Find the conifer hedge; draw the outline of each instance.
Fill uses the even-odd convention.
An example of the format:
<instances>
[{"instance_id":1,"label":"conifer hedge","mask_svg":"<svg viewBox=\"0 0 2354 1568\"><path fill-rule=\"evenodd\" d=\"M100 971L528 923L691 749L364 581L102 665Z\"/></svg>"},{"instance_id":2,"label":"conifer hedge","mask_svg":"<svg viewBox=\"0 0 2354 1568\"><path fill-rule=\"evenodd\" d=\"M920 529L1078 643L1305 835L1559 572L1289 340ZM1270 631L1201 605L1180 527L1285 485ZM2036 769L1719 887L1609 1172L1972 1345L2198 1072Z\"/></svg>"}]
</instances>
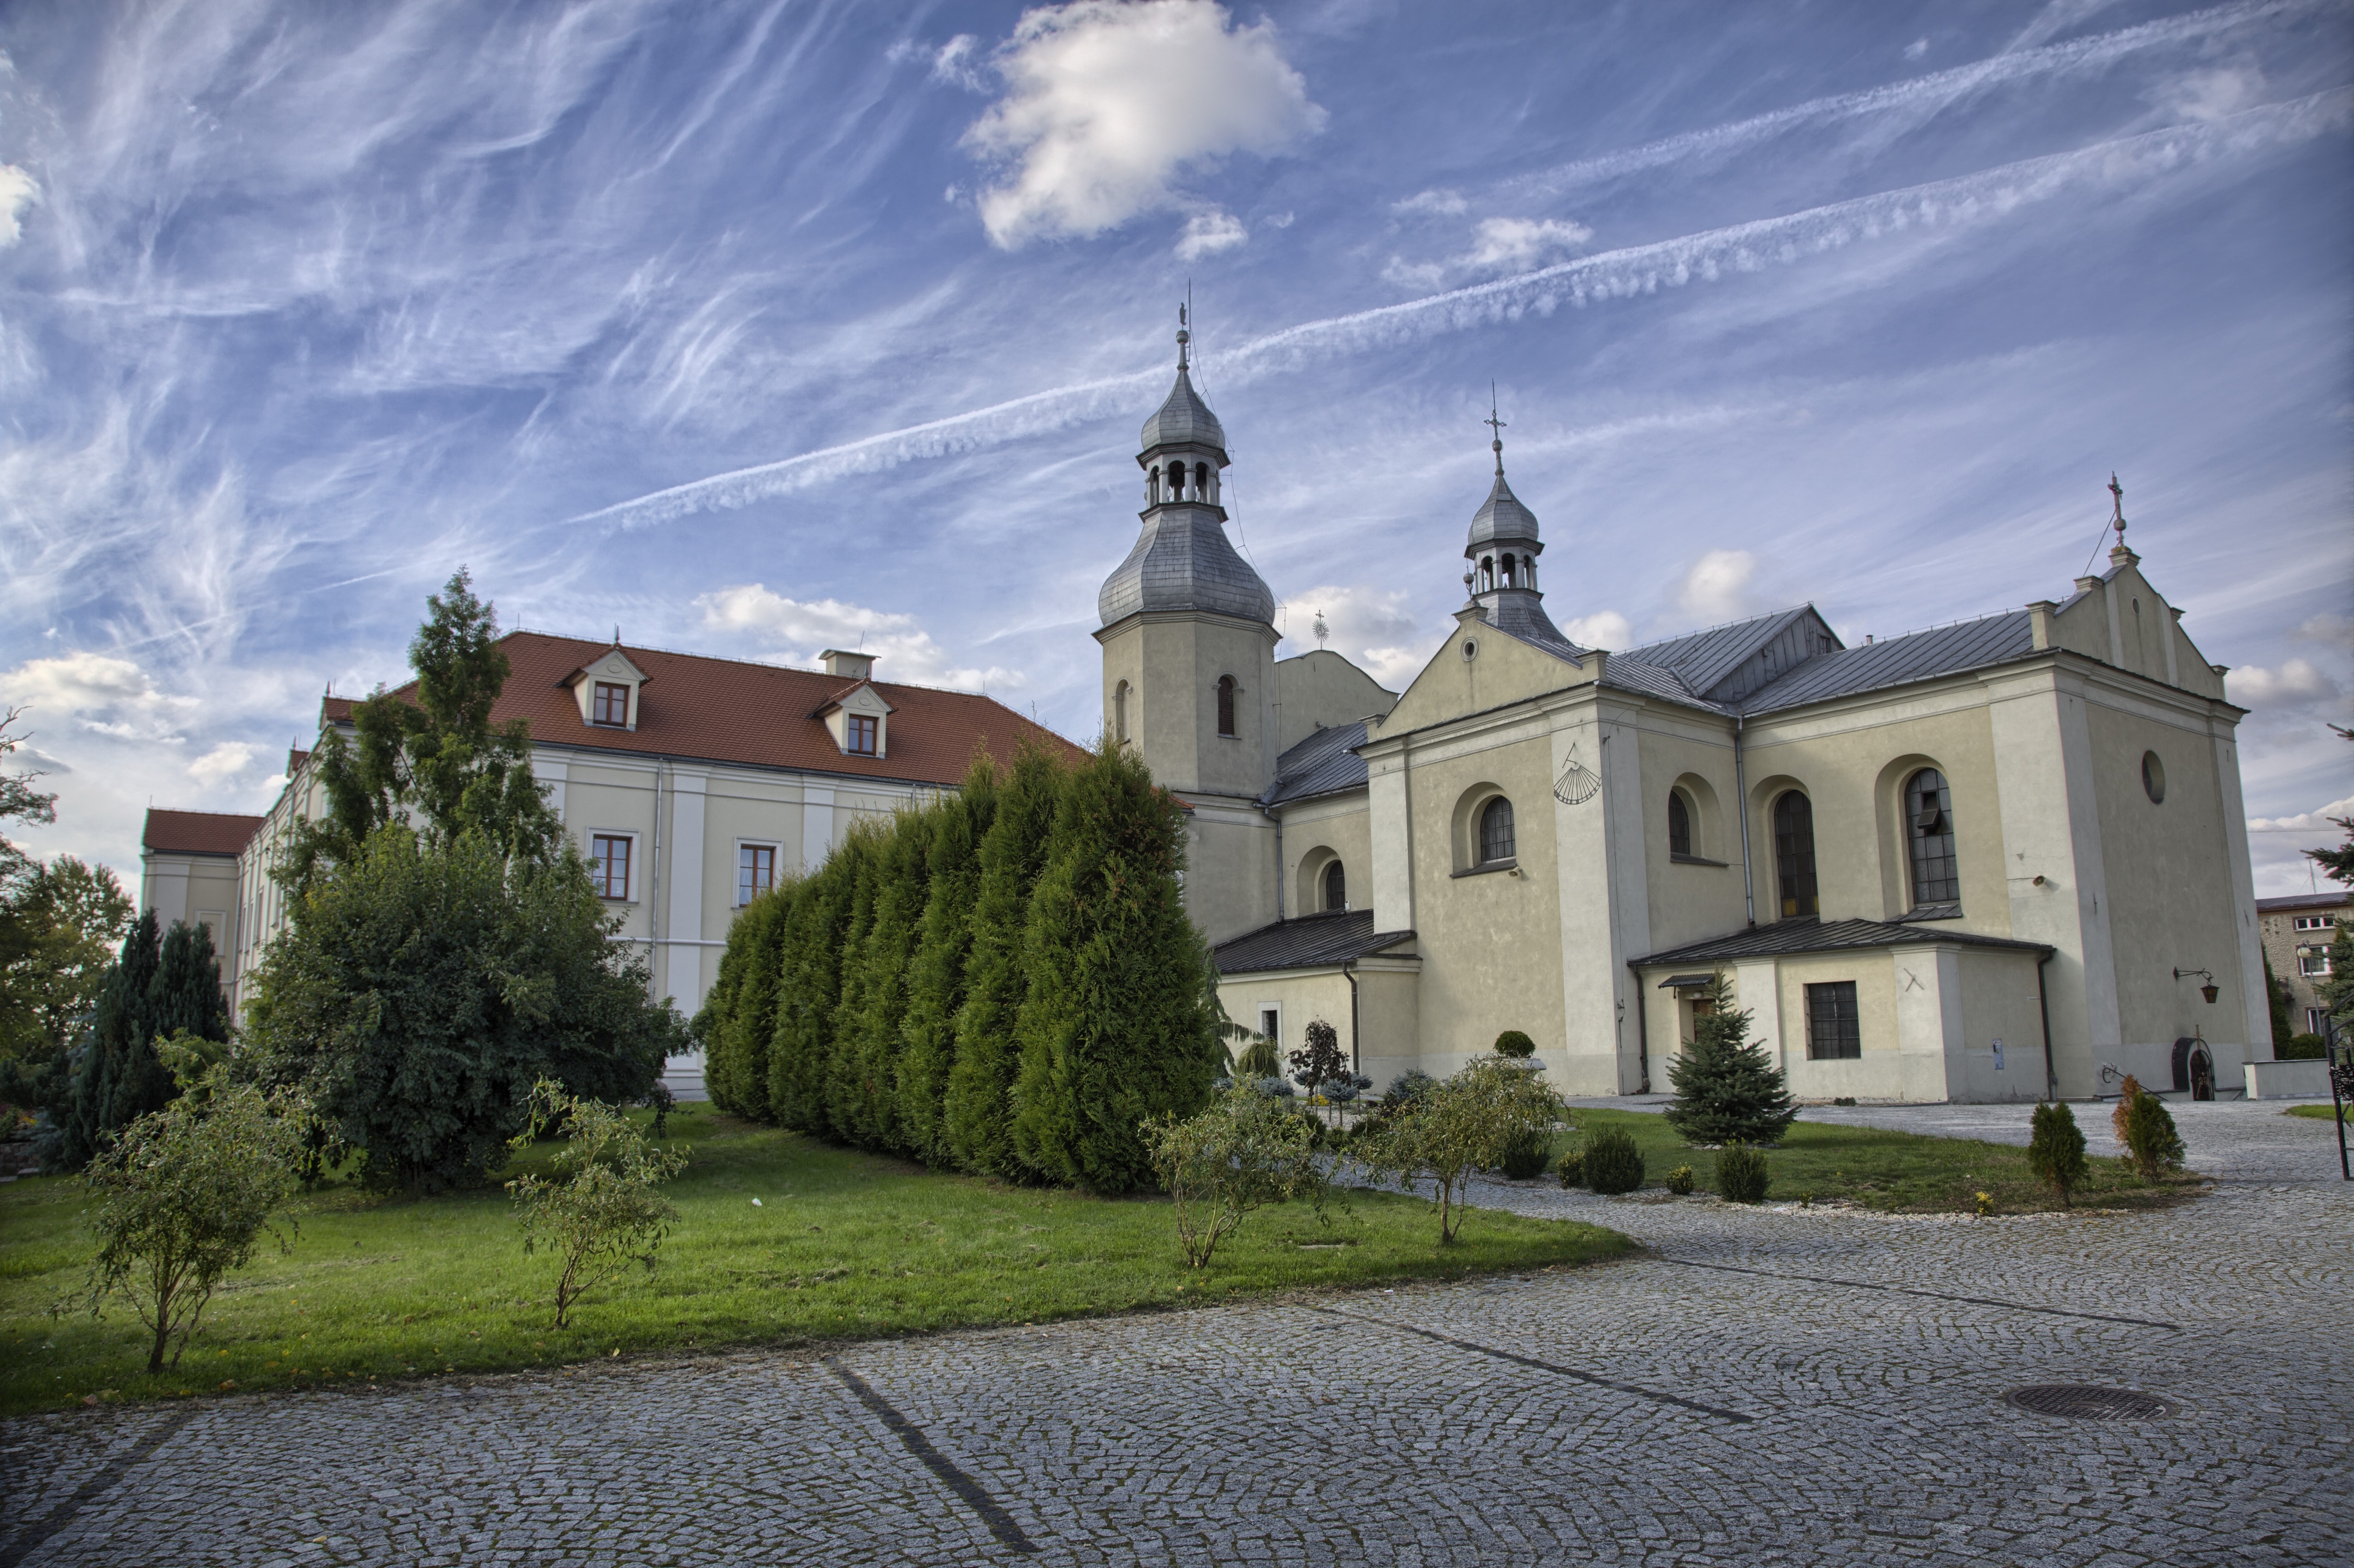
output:
<instances>
[{"instance_id":1,"label":"conifer hedge","mask_svg":"<svg viewBox=\"0 0 2354 1568\"><path fill-rule=\"evenodd\" d=\"M937 1168L1119 1192L1157 1183L1141 1126L1163 1115L1191 1116L1207 1103L1223 1062L1204 948L1183 910L1182 810L1130 751L1107 745L1076 768L1028 747L1005 770L980 758L959 792L854 830L819 869L761 897L739 915L695 1033L706 1048L705 1082L722 1108L875 1151L909 1156Z\"/></svg>"}]
</instances>

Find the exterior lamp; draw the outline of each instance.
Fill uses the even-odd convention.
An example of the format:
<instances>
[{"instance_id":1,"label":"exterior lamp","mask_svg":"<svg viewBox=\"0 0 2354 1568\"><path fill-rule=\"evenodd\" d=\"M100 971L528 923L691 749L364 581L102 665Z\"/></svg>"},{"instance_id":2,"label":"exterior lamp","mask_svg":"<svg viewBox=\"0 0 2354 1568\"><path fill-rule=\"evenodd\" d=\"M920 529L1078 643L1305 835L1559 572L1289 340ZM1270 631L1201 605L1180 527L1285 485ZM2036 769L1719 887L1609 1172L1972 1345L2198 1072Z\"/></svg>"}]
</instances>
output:
<instances>
[{"instance_id":1,"label":"exterior lamp","mask_svg":"<svg viewBox=\"0 0 2354 1568\"><path fill-rule=\"evenodd\" d=\"M2185 969L2178 968L2173 970L2174 977L2177 980L2195 974L2207 982L2200 988L2204 1001L2211 1005L2216 1003L2219 996L2219 987L2214 982L2211 972L2202 969Z\"/></svg>"}]
</instances>

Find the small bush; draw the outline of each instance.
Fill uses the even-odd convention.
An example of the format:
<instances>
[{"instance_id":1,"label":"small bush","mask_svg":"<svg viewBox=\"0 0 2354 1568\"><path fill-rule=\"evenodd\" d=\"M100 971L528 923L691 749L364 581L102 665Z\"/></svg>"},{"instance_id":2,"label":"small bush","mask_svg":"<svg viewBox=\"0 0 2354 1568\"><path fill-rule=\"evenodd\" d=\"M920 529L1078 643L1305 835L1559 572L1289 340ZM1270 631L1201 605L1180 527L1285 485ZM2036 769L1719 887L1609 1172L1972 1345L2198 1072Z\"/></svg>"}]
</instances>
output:
<instances>
[{"instance_id":1,"label":"small bush","mask_svg":"<svg viewBox=\"0 0 2354 1568\"><path fill-rule=\"evenodd\" d=\"M1856 1097L1849 1096L1834 1097L1831 1103L1835 1106L1841 1107L1855 1107L1859 1103Z\"/></svg>"},{"instance_id":2,"label":"small bush","mask_svg":"<svg viewBox=\"0 0 2354 1568\"><path fill-rule=\"evenodd\" d=\"M1533 1055L1535 1048L1533 1041L1527 1033L1517 1030L1506 1030L1497 1037L1493 1048L1496 1054L1511 1058L1524 1059Z\"/></svg>"},{"instance_id":3,"label":"small bush","mask_svg":"<svg viewBox=\"0 0 2354 1568\"><path fill-rule=\"evenodd\" d=\"M1170 1114L1142 1129L1156 1171L1174 1199L1179 1238L1189 1265L1196 1269L1207 1266L1220 1240L1236 1231L1249 1213L1264 1204L1307 1198L1322 1216L1329 1188L1315 1151L1318 1126L1267 1097L1246 1089L1226 1091L1205 1112L1182 1121Z\"/></svg>"},{"instance_id":4,"label":"small bush","mask_svg":"<svg viewBox=\"0 0 2354 1568\"><path fill-rule=\"evenodd\" d=\"M1420 1101L1437 1087L1438 1080L1430 1075L1418 1069L1409 1069L1394 1079L1384 1092L1384 1102L1395 1107Z\"/></svg>"},{"instance_id":5,"label":"small bush","mask_svg":"<svg viewBox=\"0 0 2354 1568\"><path fill-rule=\"evenodd\" d=\"M2144 1181L2155 1181L2162 1171L2180 1169L2185 1149L2172 1118L2158 1097L2144 1090L2126 1106L2122 1133L2131 1160Z\"/></svg>"},{"instance_id":6,"label":"small bush","mask_svg":"<svg viewBox=\"0 0 2354 1568\"><path fill-rule=\"evenodd\" d=\"M1600 1131L1588 1138L1585 1151L1584 1168L1586 1183L1597 1193L1613 1195L1635 1191L1641 1186L1645 1174L1644 1160L1631 1134L1616 1128Z\"/></svg>"},{"instance_id":7,"label":"small bush","mask_svg":"<svg viewBox=\"0 0 2354 1568\"><path fill-rule=\"evenodd\" d=\"M2293 1035L2276 1049L2275 1055L2278 1060L2322 1059L2326 1053L2325 1040L2320 1034L2309 1033L2300 1033Z\"/></svg>"},{"instance_id":8,"label":"small bush","mask_svg":"<svg viewBox=\"0 0 2354 1568\"><path fill-rule=\"evenodd\" d=\"M554 1298L555 1327L563 1330L582 1295L633 1262L653 1270L656 1250L678 1213L656 1189L686 1166L687 1149L654 1150L619 1108L569 1094L550 1079L536 1082L528 1101L529 1123L513 1142L519 1152L546 1129L562 1126L569 1141L551 1160L560 1181L527 1175L506 1183L524 1233L525 1254L545 1248L559 1260Z\"/></svg>"},{"instance_id":9,"label":"small bush","mask_svg":"<svg viewBox=\"0 0 2354 1568\"><path fill-rule=\"evenodd\" d=\"M1693 1192L1695 1184L1695 1173L1689 1165L1680 1165L1670 1171L1664 1180L1668 1192L1678 1196L1689 1195Z\"/></svg>"},{"instance_id":10,"label":"small bush","mask_svg":"<svg viewBox=\"0 0 2354 1568\"><path fill-rule=\"evenodd\" d=\"M1716 1157L1715 1187L1720 1195L1730 1202L1754 1203L1764 1200L1771 1183L1766 1154L1736 1141L1726 1145Z\"/></svg>"},{"instance_id":11,"label":"small bush","mask_svg":"<svg viewBox=\"0 0 2354 1568\"><path fill-rule=\"evenodd\" d=\"M1472 1171L1499 1168L1507 1150L1532 1136L1549 1133L1565 1113L1561 1098L1521 1064L1488 1054L1475 1059L1448 1079L1352 1141L1352 1151L1378 1182L1384 1180L1408 1192L1425 1179L1435 1185L1441 1245L1452 1244L1465 1214L1464 1195Z\"/></svg>"},{"instance_id":12,"label":"small bush","mask_svg":"<svg viewBox=\"0 0 2354 1568\"><path fill-rule=\"evenodd\" d=\"M2028 1160L2037 1178L2052 1189L2063 1206L2071 1205L2071 1192L2086 1175L2085 1140L2069 1107L2062 1102L2039 1103L2033 1114Z\"/></svg>"},{"instance_id":13,"label":"small bush","mask_svg":"<svg viewBox=\"0 0 2354 1568\"><path fill-rule=\"evenodd\" d=\"M1584 1150L1573 1148L1564 1151L1556 1161L1555 1171L1562 1186L1566 1190L1584 1185Z\"/></svg>"},{"instance_id":14,"label":"small bush","mask_svg":"<svg viewBox=\"0 0 2354 1568\"><path fill-rule=\"evenodd\" d=\"M1499 1167L1500 1174L1508 1180L1528 1180L1541 1175L1547 1166L1552 1139L1549 1130L1532 1133L1506 1148Z\"/></svg>"},{"instance_id":15,"label":"small bush","mask_svg":"<svg viewBox=\"0 0 2354 1568\"><path fill-rule=\"evenodd\" d=\"M1271 1075L1257 1079L1254 1086L1257 1092L1267 1097L1288 1099L1296 1097L1297 1091L1289 1081L1282 1077Z\"/></svg>"},{"instance_id":16,"label":"small bush","mask_svg":"<svg viewBox=\"0 0 2354 1568\"><path fill-rule=\"evenodd\" d=\"M1274 1043L1263 1036L1254 1035L1251 1042L1235 1060L1235 1073L1240 1079L1248 1080L1279 1075L1281 1069L1280 1056Z\"/></svg>"}]
</instances>

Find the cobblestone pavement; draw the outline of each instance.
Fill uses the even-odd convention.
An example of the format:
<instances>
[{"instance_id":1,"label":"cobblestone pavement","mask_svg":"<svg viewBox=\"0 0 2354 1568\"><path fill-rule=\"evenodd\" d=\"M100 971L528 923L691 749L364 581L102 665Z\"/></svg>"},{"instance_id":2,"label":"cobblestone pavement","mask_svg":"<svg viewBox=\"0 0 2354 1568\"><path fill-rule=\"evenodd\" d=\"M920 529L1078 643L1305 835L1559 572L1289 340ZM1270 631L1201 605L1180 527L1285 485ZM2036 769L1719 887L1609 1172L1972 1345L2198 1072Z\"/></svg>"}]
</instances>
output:
<instances>
[{"instance_id":1,"label":"cobblestone pavement","mask_svg":"<svg viewBox=\"0 0 2354 1568\"><path fill-rule=\"evenodd\" d=\"M0 1564L966 1563L1665 1563L2315 1564L2354 1562L2353 1190L2337 1181L2329 1125L2201 1106L2181 1119L2198 1161L2225 1176L2206 1197L2163 1213L1901 1219L1833 1208L1741 1210L1709 1200L1606 1199L1533 1185L1484 1186L1479 1202L1597 1220L1641 1238L1651 1255L1606 1267L843 1347L832 1359L764 1353L24 1420L0 1425ZM2003 1398L2020 1385L2070 1383L2147 1391L2173 1407L2158 1419L2072 1420L2027 1414Z\"/></svg>"}]
</instances>

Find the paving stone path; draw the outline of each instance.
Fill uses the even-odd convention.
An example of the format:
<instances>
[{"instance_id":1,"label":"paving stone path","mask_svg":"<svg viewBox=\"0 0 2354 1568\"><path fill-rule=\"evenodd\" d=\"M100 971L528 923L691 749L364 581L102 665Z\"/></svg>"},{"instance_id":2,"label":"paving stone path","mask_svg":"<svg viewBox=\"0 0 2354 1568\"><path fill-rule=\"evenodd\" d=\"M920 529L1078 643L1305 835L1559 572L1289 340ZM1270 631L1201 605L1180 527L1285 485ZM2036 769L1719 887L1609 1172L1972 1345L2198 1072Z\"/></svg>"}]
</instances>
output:
<instances>
[{"instance_id":1,"label":"paving stone path","mask_svg":"<svg viewBox=\"0 0 2354 1568\"><path fill-rule=\"evenodd\" d=\"M2354 1553L2354 1193L2338 1179L2330 1126L2229 1104L2178 1107L2193 1166L2217 1177L2211 1194L2165 1213L1898 1219L1833 1208L1741 1210L1709 1200L1604 1199L1532 1185L1483 1187L1480 1202L1596 1219L1643 1239L1652 1255L1606 1267L849 1347L828 1358L762 1353L0 1423L0 1567L65 1564L1162 1563L1628 1563L2348 1564ZM2017 1387L2081 1383L2156 1394L2171 1414L2090 1421L2033 1414L2005 1402ZM2025 1107L1858 1107L1841 1118L2024 1140Z\"/></svg>"}]
</instances>

